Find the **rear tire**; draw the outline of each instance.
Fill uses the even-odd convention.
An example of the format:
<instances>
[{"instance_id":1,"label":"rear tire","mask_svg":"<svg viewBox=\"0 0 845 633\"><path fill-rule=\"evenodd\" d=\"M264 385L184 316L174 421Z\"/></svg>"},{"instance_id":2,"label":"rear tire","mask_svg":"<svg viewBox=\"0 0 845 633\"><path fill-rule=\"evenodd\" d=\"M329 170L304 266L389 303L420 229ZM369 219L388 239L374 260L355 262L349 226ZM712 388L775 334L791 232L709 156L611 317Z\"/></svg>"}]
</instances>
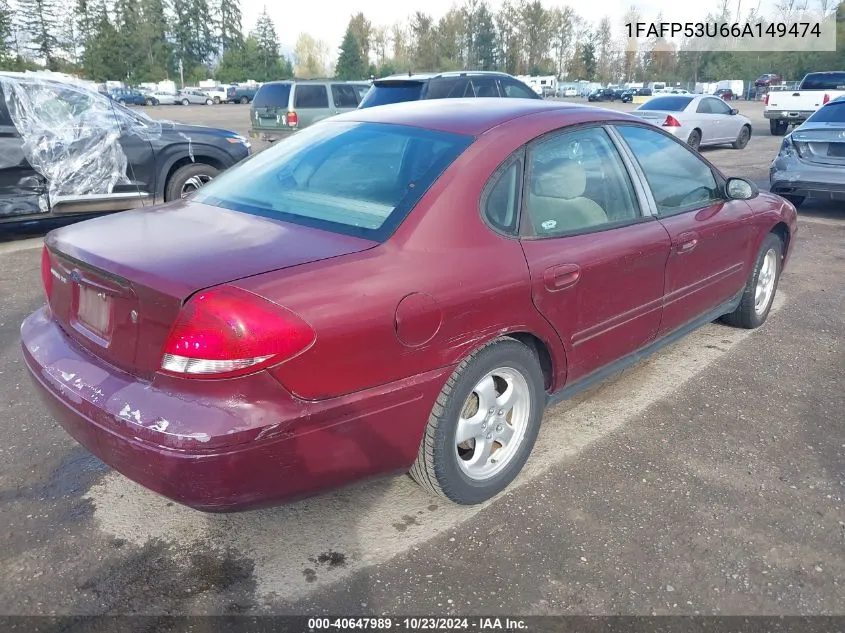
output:
<instances>
[{"instance_id":1,"label":"rear tire","mask_svg":"<svg viewBox=\"0 0 845 633\"><path fill-rule=\"evenodd\" d=\"M788 122L774 119L770 119L770 131L771 135L780 136L784 136L788 130L789 124Z\"/></svg>"},{"instance_id":2,"label":"rear tire","mask_svg":"<svg viewBox=\"0 0 845 633\"><path fill-rule=\"evenodd\" d=\"M214 101L210 98L208 99L206 99L205 104L208 105L213 105L214 103Z\"/></svg>"},{"instance_id":3,"label":"rear tire","mask_svg":"<svg viewBox=\"0 0 845 633\"><path fill-rule=\"evenodd\" d=\"M145 99L145 105L149 107L154 105L154 101L153 100L148 98L149 99Z\"/></svg>"},{"instance_id":4,"label":"rear tire","mask_svg":"<svg viewBox=\"0 0 845 633\"><path fill-rule=\"evenodd\" d=\"M738 136L736 141L732 143L732 147L739 150L744 149L747 145L751 137L751 128L746 125L741 128Z\"/></svg>"},{"instance_id":5,"label":"rear tire","mask_svg":"<svg viewBox=\"0 0 845 633\"><path fill-rule=\"evenodd\" d=\"M747 329L754 329L761 326L766 320L775 297L781 270L784 246L780 238L773 233L769 233L764 239L753 268L745 287L741 300L735 311L723 317L723 321L732 326Z\"/></svg>"},{"instance_id":6,"label":"rear tire","mask_svg":"<svg viewBox=\"0 0 845 633\"><path fill-rule=\"evenodd\" d=\"M417 458L409 474L417 483L430 492L459 504L468 505L482 503L504 490L521 471L530 454L538 433L545 406L544 378L536 354L522 343L510 338L500 338L483 347L461 362L444 386L433 407ZM459 443L459 432L464 439Z\"/></svg>"},{"instance_id":7,"label":"rear tire","mask_svg":"<svg viewBox=\"0 0 845 633\"><path fill-rule=\"evenodd\" d=\"M249 104L249 98L245 96L243 96L242 98L241 96L240 103L243 104Z\"/></svg>"},{"instance_id":8,"label":"rear tire","mask_svg":"<svg viewBox=\"0 0 845 633\"><path fill-rule=\"evenodd\" d=\"M190 103L188 99L184 99L181 101L182 105L186 106Z\"/></svg>"},{"instance_id":9,"label":"rear tire","mask_svg":"<svg viewBox=\"0 0 845 633\"><path fill-rule=\"evenodd\" d=\"M692 149L697 151L699 149L701 140L701 133L695 128L690 134L687 140L687 145Z\"/></svg>"},{"instance_id":10,"label":"rear tire","mask_svg":"<svg viewBox=\"0 0 845 633\"><path fill-rule=\"evenodd\" d=\"M165 191L165 202L168 202L180 199L191 193L215 177L220 171L213 166L202 163L190 163L179 168L171 175L166 184Z\"/></svg>"},{"instance_id":11,"label":"rear tire","mask_svg":"<svg viewBox=\"0 0 845 633\"><path fill-rule=\"evenodd\" d=\"M213 102L215 105L219 105L221 102L221 101L220 97L214 97Z\"/></svg>"}]
</instances>

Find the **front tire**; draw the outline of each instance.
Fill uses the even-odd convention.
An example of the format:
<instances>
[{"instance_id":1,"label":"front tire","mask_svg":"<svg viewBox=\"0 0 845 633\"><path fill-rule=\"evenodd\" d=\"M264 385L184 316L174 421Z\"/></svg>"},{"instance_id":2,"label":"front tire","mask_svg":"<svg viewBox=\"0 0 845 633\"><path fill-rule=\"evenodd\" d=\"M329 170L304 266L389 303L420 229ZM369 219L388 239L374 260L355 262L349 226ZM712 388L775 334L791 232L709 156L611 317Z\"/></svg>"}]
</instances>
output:
<instances>
[{"instance_id":1,"label":"front tire","mask_svg":"<svg viewBox=\"0 0 845 633\"><path fill-rule=\"evenodd\" d=\"M214 103L214 101L210 98L208 99L206 99L205 104L208 105L213 105Z\"/></svg>"},{"instance_id":2,"label":"front tire","mask_svg":"<svg viewBox=\"0 0 845 633\"><path fill-rule=\"evenodd\" d=\"M530 454L538 434L545 404L544 379L536 353L512 338L500 338L482 348L463 361L449 379L438 397L430 416L417 458L410 472L411 478L430 492L459 504L468 505L482 503L504 490L521 471Z\"/></svg>"},{"instance_id":3,"label":"front tire","mask_svg":"<svg viewBox=\"0 0 845 633\"><path fill-rule=\"evenodd\" d=\"M154 101L153 100L148 98L149 99L145 99L145 105L149 107L154 105Z\"/></svg>"},{"instance_id":4,"label":"front tire","mask_svg":"<svg viewBox=\"0 0 845 633\"><path fill-rule=\"evenodd\" d=\"M186 197L214 178L220 171L211 165L200 163L190 163L179 168L171 175L166 185L165 192L165 202L168 202Z\"/></svg>"},{"instance_id":5,"label":"front tire","mask_svg":"<svg viewBox=\"0 0 845 633\"><path fill-rule=\"evenodd\" d=\"M248 104L249 102L249 98L245 96L243 96L242 98L241 96L240 103L243 104Z\"/></svg>"},{"instance_id":6,"label":"front tire","mask_svg":"<svg viewBox=\"0 0 845 633\"><path fill-rule=\"evenodd\" d=\"M777 290L783 259L783 243L777 235L769 233L764 240L745 288L740 302L735 311L723 317L724 322L735 327L747 329L754 329L761 326L766 320L770 311Z\"/></svg>"},{"instance_id":7,"label":"front tire","mask_svg":"<svg viewBox=\"0 0 845 633\"><path fill-rule=\"evenodd\" d=\"M213 101L215 105L219 105L221 102L221 101L220 97L214 97Z\"/></svg>"}]
</instances>

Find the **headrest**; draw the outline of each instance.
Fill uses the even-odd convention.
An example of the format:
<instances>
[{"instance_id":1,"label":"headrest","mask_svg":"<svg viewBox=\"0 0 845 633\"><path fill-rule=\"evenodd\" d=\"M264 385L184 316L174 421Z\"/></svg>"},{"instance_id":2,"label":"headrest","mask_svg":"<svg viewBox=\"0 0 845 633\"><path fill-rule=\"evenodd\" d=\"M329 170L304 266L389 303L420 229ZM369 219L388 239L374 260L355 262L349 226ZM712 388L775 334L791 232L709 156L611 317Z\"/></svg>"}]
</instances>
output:
<instances>
[{"instance_id":1,"label":"headrest","mask_svg":"<svg viewBox=\"0 0 845 633\"><path fill-rule=\"evenodd\" d=\"M582 197L585 191L587 179L584 169L578 163L565 159L561 159L545 165L536 170L532 175L532 190L536 195L567 199Z\"/></svg>"}]
</instances>

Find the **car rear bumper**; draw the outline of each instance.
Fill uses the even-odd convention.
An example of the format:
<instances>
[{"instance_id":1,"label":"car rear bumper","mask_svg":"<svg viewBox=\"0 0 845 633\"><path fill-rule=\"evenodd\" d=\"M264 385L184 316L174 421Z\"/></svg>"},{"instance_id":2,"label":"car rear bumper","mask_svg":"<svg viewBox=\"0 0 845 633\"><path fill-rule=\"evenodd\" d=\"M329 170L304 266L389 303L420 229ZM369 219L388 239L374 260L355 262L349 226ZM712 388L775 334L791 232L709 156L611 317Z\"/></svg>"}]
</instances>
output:
<instances>
[{"instance_id":1,"label":"car rear bumper","mask_svg":"<svg viewBox=\"0 0 845 633\"><path fill-rule=\"evenodd\" d=\"M770 172L770 190L779 195L787 195L799 197L838 200L845 199L845 171L841 166L829 165L815 165L794 157L779 157L773 162Z\"/></svg>"},{"instance_id":2,"label":"car rear bumper","mask_svg":"<svg viewBox=\"0 0 845 633\"><path fill-rule=\"evenodd\" d=\"M254 128L249 131L250 138L263 141L275 141L290 137L297 130L293 129L262 129L260 128L256 129Z\"/></svg>"},{"instance_id":3,"label":"car rear bumper","mask_svg":"<svg viewBox=\"0 0 845 633\"><path fill-rule=\"evenodd\" d=\"M266 372L231 381L231 393L220 387L224 381L185 380L162 377L148 383L113 368L77 346L51 318L46 306L26 319L21 328L22 354L40 395L64 430L101 460L130 479L170 499L200 510L218 512L249 509L294 500L371 476L408 471L414 460L434 401L453 368L448 367L345 396L317 402L298 401Z\"/></svg>"},{"instance_id":4,"label":"car rear bumper","mask_svg":"<svg viewBox=\"0 0 845 633\"><path fill-rule=\"evenodd\" d=\"M763 112L765 119L784 120L788 120L801 121L805 120L815 112L811 110L809 111L767 110Z\"/></svg>"}]
</instances>

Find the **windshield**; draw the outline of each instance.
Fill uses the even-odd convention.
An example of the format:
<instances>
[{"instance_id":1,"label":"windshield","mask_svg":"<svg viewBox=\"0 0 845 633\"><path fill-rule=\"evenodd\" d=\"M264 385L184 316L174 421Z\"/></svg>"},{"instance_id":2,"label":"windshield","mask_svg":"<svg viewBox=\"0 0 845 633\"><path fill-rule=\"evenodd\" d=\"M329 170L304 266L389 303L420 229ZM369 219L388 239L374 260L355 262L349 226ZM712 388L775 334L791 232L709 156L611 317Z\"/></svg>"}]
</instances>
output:
<instances>
[{"instance_id":1,"label":"windshield","mask_svg":"<svg viewBox=\"0 0 845 633\"><path fill-rule=\"evenodd\" d=\"M674 96L669 97L657 97L640 106L637 110L651 110L672 111L679 112L685 110L692 100L692 97Z\"/></svg>"},{"instance_id":2,"label":"windshield","mask_svg":"<svg viewBox=\"0 0 845 633\"><path fill-rule=\"evenodd\" d=\"M841 90L845 89L845 73L841 72L830 72L828 73L818 73L806 75L799 87L800 90Z\"/></svg>"},{"instance_id":3,"label":"windshield","mask_svg":"<svg viewBox=\"0 0 845 633\"><path fill-rule=\"evenodd\" d=\"M195 201L228 209L379 241L386 240L418 201L443 172L473 141L472 137L406 126L372 123L328 121L306 128L217 177L194 194Z\"/></svg>"},{"instance_id":4,"label":"windshield","mask_svg":"<svg viewBox=\"0 0 845 633\"><path fill-rule=\"evenodd\" d=\"M359 108L363 108L396 103L419 100L422 92L423 83L416 81L393 81L389 82L375 83L362 99Z\"/></svg>"},{"instance_id":5,"label":"windshield","mask_svg":"<svg viewBox=\"0 0 845 633\"><path fill-rule=\"evenodd\" d=\"M845 101L835 101L824 106L811 115L806 121L809 123L845 123Z\"/></svg>"}]
</instances>

